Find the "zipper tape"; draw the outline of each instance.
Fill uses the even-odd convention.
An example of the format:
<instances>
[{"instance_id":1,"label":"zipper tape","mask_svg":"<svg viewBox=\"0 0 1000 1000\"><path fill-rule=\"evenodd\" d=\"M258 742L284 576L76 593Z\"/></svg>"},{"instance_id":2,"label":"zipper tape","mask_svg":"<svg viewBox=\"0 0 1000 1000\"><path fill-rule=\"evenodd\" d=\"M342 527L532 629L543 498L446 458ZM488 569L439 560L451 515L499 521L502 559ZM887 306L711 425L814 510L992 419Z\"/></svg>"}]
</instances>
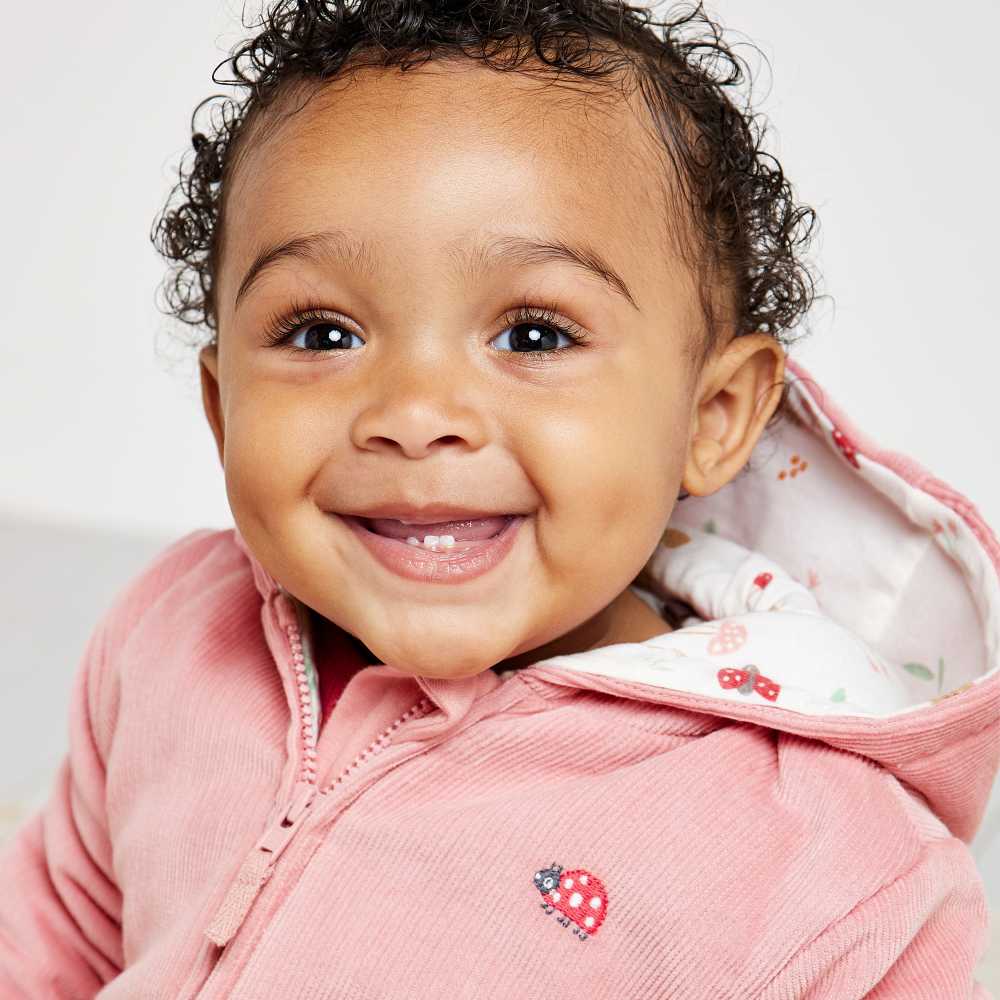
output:
<instances>
[{"instance_id":1,"label":"zipper tape","mask_svg":"<svg viewBox=\"0 0 1000 1000\"><path fill-rule=\"evenodd\" d=\"M293 837L317 796L330 793L344 782L365 762L388 746L395 731L413 717L419 718L433 710L433 703L425 697L401 715L377 737L323 791L318 788L316 778L316 746L320 710L317 685L311 682L315 667L312 657L311 628L299 613L299 604L283 593L275 608L281 627L286 634L297 693L297 719L291 723L299 728L300 770L287 807L264 831L246 856L204 933L216 945L225 946L238 931L262 888L270 878L279 857Z\"/></svg>"},{"instance_id":2,"label":"zipper tape","mask_svg":"<svg viewBox=\"0 0 1000 1000\"><path fill-rule=\"evenodd\" d=\"M297 791L288 807L276 821L266 829L240 867L212 921L204 932L209 939L219 946L226 945L240 926L261 889L270 877L277 859L292 838L317 793L314 784L300 782Z\"/></svg>"}]
</instances>

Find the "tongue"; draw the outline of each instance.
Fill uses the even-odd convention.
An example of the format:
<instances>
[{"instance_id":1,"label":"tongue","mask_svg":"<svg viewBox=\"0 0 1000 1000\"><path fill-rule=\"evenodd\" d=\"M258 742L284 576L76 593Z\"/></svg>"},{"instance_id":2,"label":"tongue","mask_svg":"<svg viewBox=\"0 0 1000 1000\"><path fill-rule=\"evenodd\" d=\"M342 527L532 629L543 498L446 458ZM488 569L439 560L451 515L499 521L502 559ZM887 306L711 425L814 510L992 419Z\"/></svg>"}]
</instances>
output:
<instances>
[{"instance_id":1,"label":"tongue","mask_svg":"<svg viewBox=\"0 0 1000 1000\"><path fill-rule=\"evenodd\" d=\"M426 535L452 535L456 541L485 539L498 534L509 520L509 516L496 516L469 520L463 520L423 524L410 524L393 518L374 518L365 520L367 527L374 532L387 537L404 540L415 535L421 542Z\"/></svg>"}]
</instances>

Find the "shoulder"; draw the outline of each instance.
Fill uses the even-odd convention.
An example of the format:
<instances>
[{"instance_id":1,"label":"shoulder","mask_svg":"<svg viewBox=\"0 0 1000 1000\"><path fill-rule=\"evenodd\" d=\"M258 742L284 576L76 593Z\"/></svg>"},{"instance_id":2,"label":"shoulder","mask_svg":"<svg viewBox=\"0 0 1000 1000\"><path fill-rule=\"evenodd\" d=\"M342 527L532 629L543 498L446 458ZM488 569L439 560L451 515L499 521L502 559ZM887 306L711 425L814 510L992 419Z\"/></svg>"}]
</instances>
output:
<instances>
[{"instance_id":1,"label":"shoulder","mask_svg":"<svg viewBox=\"0 0 1000 1000\"><path fill-rule=\"evenodd\" d=\"M894 778L890 778L891 793L899 798L908 817L897 829L906 829L907 849L898 851L895 864L884 866L877 884L841 894L837 883L826 886L812 882L813 899L826 895L838 903L826 916L827 924L802 937L790 958L781 961L772 979L758 995L761 1000L790 996L821 969L841 982L878 982L870 996L911 997L918 983L921 997L959 996L986 996L973 978L988 944L991 918L983 879L969 845L950 833L916 793ZM887 828L871 830L871 846L877 857L889 854L884 844L891 831Z\"/></svg>"},{"instance_id":2,"label":"shoulder","mask_svg":"<svg viewBox=\"0 0 1000 1000\"><path fill-rule=\"evenodd\" d=\"M112 645L120 645L128 636L153 610L167 602L190 595L193 589L204 588L220 576L246 567L245 559L236 546L233 529L205 529L189 532L165 546L122 586L100 620L99 627Z\"/></svg>"},{"instance_id":3,"label":"shoulder","mask_svg":"<svg viewBox=\"0 0 1000 1000\"><path fill-rule=\"evenodd\" d=\"M235 594L256 595L248 562L234 541L234 529L196 529L167 544L123 584L94 626L84 650L77 682L98 731L109 741L118 714L119 688L124 663L140 657L148 667L151 657L162 663L169 651L185 645L187 640L218 607Z\"/></svg>"}]
</instances>

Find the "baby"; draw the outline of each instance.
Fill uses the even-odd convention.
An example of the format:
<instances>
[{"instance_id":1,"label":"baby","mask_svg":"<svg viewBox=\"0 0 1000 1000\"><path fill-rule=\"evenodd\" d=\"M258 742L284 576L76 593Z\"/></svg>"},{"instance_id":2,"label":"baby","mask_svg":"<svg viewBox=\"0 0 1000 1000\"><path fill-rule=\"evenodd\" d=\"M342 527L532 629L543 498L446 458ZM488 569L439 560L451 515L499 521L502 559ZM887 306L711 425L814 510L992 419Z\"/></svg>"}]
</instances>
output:
<instances>
[{"instance_id":1,"label":"baby","mask_svg":"<svg viewBox=\"0 0 1000 1000\"><path fill-rule=\"evenodd\" d=\"M983 885L970 851L1000 758L1000 546L971 503L907 458L878 448L785 353L816 295L805 252L816 220L762 145L759 117L728 93L745 71L700 7L667 21L613 0L461 3L281 0L229 61L244 97L226 101L210 127L192 125L194 154L152 234L174 269L165 287L172 315L209 333L198 349L203 400L236 527L195 531L175 542L123 590L94 631L76 676L68 752L50 799L0 854L0 993L3 997L200 998L695 998L933 1000L989 997L972 976L989 931Z\"/></svg>"}]
</instances>

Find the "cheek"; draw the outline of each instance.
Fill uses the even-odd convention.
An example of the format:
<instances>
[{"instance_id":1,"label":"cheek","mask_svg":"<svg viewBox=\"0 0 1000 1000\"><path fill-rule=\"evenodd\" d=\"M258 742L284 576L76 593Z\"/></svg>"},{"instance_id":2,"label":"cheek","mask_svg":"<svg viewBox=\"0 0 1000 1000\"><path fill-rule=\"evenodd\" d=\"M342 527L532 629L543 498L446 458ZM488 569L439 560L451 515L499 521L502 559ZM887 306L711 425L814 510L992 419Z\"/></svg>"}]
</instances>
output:
<instances>
[{"instance_id":1,"label":"cheek","mask_svg":"<svg viewBox=\"0 0 1000 1000\"><path fill-rule=\"evenodd\" d=\"M329 425L323 430L316 406L310 406L307 394L293 388L260 382L231 400L226 425L226 459L225 464L227 491L234 507L250 510L259 518L276 517L300 500L306 485L330 450Z\"/></svg>"},{"instance_id":2,"label":"cheek","mask_svg":"<svg viewBox=\"0 0 1000 1000\"><path fill-rule=\"evenodd\" d=\"M544 501L538 535L543 554L564 569L574 565L581 578L611 564L621 564L615 575L622 577L637 572L656 544L672 507L671 494L683 464L684 446L682 406L669 404L669 389L661 384L659 393L643 390L608 392L558 409L535 421L522 440L532 442L522 458Z\"/></svg>"}]
</instances>

